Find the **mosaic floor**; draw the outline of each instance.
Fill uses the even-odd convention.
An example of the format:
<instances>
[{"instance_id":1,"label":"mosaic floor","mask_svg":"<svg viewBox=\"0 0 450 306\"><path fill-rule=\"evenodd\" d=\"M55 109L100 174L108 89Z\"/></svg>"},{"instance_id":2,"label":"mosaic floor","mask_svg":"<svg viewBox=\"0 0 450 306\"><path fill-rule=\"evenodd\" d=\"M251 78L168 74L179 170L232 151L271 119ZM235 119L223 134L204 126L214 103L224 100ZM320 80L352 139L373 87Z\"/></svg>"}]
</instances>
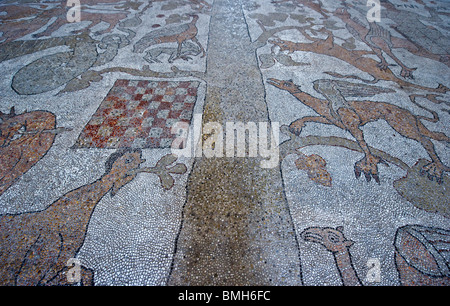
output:
<instances>
[{"instance_id":1,"label":"mosaic floor","mask_svg":"<svg viewBox=\"0 0 450 306\"><path fill-rule=\"evenodd\" d=\"M450 6L447 0L157 0L153 1L95 0L3 0L0 5L0 285L328 285L333 286L450 285Z\"/></svg>"}]
</instances>

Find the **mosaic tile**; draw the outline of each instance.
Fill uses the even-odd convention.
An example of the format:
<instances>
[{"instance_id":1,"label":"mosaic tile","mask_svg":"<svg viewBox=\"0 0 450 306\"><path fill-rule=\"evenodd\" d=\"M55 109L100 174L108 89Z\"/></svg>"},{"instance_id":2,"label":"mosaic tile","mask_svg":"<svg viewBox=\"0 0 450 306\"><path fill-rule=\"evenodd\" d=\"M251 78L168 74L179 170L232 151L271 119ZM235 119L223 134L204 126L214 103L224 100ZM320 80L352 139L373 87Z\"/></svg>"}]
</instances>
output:
<instances>
[{"instance_id":1,"label":"mosaic tile","mask_svg":"<svg viewBox=\"0 0 450 306\"><path fill-rule=\"evenodd\" d=\"M199 83L195 81L172 82L160 81L117 80L111 90L80 134L75 147L84 148L108 148L108 149L129 147L142 148L169 148L176 135L171 134L171 128L177 122L184 122L190 124ZM130 100L126 99L130 94Z\"/></svg>"}]
</instances>

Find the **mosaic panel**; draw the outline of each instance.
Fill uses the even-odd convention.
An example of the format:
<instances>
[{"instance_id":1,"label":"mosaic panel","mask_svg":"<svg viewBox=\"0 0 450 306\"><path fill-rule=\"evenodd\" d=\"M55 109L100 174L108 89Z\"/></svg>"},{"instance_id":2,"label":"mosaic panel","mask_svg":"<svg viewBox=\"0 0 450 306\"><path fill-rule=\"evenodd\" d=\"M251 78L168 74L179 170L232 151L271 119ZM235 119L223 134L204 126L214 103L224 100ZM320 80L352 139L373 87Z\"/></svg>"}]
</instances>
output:
<instances>
[{"instance_id":1,"label":"mosaic panel","mask_svg":"<svg viewBox=\"0 0 450 306\"><path fill-rule=\"evenodd\" d=\"M83 130L76 143L76 147L85 148L106 148L110 149L130 147L137 148L170 148L172 141L177 135L171 133L171 129L175 123L180 122L190 123L194 106L196 99L199 82L193 81L150 81L124 80L116 80L113 87Z\"/></svg>"}]
</instances>

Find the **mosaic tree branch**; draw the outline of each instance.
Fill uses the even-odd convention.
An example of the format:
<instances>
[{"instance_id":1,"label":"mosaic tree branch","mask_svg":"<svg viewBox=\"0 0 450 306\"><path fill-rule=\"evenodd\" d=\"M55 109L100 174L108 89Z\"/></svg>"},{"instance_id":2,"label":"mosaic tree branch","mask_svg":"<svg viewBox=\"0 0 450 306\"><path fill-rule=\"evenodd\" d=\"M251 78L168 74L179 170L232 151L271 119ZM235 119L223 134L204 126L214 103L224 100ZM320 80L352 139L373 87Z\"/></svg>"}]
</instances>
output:
<instances>
[{"instance_id":1,"label":"mosaic tree branch","mask_svg":"<svg viewBox=\"0 0 450 306\"><path fill-rule=\"evenodd\" d=\"M116 67L106 68L102 70L98 71L92 70L87 71L81 75L80 79L76 78L67 83L64 89L57 94L68 92L78 91L89 87L91 82L100 82L103 78L103 74L107 73L111 73L120 72L129 74L135 76L143 77L164 78L171 79L169 78L186 77L193 77L201 79L205 79L205 72L191 71L193 72L188 71L180 70L175 66L171 67L172 72L160 72L154 71L149 69L148 66L144 66L143 70L124 67Z\"/></svg>"},{"instance_id":2,"label":"mosaic tree branch","mask_svg":"<svg viewBox=\"0 0 450 306\"><path fill-rule=\"evenodd\" d=\"M201 79L205 79L205 73L197 71L187 71L181 70L174 66L171 68L172 72L157 72L149 69L145 69L146 67L142 70L123 67L113 67L104 69L98 72L99 74L115 72L124 72L130 74L134 76L148 77L163 78L189 77L196 77Z\"/></svg>"},{"instance_id":3,"label":"mosaic tree branch","mask_svg":"<svg viewBox=\"0 0 450 306\"><path fill-rule=\"evenodd\" d=\"M298 149L314 145L335 146L345 148L357 152L364 153L356 141L340 137L332 136L303 136L305 137L298 136L290 132L288 126L282 126L281 129L284 134L288 135L292 138L280 144L280 160L282 160L291 154L301 155L302 153L298 151ZM393 164L406 171L410 170L409 166L401 160L381 150L368 146L373 154L392 164Z\"/></svg>"},{"instance_id":4,"label":"mosaic tree branch","mask_svg":"<svg viewBox=\"0 0 450 306\"><path fill-rule=\"evenodd\" d=\"M164 189L168 190L172 188L174 184L174 178L169 174L183 174L187 172L187 168L184 164L180 163L170 166L172 164L177 160L177 156L173 155L174 154L170 154L163 157L158 161L154 167L147 167L139 169L132 170L129 175L135 175L139 173L152 173L157 175L160 179L161 184Z\"/></svg>"}]
</instances>

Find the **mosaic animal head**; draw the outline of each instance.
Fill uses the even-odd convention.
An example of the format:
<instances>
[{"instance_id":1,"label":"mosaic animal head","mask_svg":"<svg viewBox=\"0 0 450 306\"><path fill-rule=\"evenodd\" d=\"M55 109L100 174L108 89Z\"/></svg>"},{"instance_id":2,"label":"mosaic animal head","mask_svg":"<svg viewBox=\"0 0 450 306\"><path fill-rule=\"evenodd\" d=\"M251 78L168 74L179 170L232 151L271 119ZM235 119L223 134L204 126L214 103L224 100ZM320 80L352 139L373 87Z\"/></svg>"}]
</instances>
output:
<instances>
[{"instance_id":1,"label":"mosaic animal head","mask_svg":"<svg viewBox=\"0 0 450 306\"><path fill-rule=\"evenodd\" d=\"M339 226L335 228L327 227L311 227L304 230L301 234L301 236L305 241L318 243L322 245L329 251L333 253L345 251L351 246L354 242L346 238L343 233L343 226Z\"/></svg>"},{"instance_id":2,"label":"mosaic animal head","mask_svg":"<svg viewBox=\"0 0 450 306\"><path fill-rule=\"evenodd\" d=\"M270 84L280 89L288 91L292 93L301 92L300 86L295 84L293 81L294 80L279 80L274 78L270 78L266 81Z\"/></svg>"},{"instance_id":3,"label":"mosaic animal head","mask_svg":"<svg viewBox=\"0 0 450 306\"><path fill-rule=\"evenodd\" d=\"M110 177L114 178L114 184L111 193L113 197L122 187L135 178L136 174L132 171L139 168L141 164L145 162L145 159L142 159L142 153L140 149L133 149L128 148L124 149L121 149L111 155L108 159L105 164L106 171L105 175L110 175Z\"/></svg>"}]
</instances>

